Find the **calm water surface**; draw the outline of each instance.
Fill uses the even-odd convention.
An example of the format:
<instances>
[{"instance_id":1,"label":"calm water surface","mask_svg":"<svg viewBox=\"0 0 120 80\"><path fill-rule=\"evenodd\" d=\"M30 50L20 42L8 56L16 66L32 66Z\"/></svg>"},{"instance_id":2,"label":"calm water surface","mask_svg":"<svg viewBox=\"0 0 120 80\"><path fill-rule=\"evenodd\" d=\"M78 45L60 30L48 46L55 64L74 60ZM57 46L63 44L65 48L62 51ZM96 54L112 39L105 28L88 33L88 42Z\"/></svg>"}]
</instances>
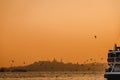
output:
<instances>
[{"instance_id":1,"label":"calm water surface","mask_svg":"<svg viewBox=\"0 0 120 80\"><path fill-rule=\"evenodd\" d=\"M100 72L12 72L14 73L8 72L3 72L5 73L0 73L0 80L107 80L105 79L104 78L104 73Z\"/></svg>"}]
</instances>

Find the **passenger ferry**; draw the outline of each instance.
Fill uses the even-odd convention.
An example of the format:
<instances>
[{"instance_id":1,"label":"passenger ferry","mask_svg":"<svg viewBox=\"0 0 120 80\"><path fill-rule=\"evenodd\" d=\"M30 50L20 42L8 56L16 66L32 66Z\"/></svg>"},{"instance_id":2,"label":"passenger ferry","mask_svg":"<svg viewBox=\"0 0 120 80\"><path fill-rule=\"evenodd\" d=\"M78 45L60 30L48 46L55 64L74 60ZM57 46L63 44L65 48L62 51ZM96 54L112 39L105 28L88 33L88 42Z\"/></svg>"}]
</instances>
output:
<instances>
[{"instance_id":1,"label":"passenger ferry","mask_svg":"<svg viewBox=\"0 0 120 80\"><path fill-rule=\"evenodd\" d=\"M108 67L109 65L108 69L106 69L104 76L106 78L108 79L106 80L120 80L120 46L117 46L115 43L115 46L113 50L109 50L108 53L108 57L107 62L108 60Z\"/></svg>"}]
</instances>

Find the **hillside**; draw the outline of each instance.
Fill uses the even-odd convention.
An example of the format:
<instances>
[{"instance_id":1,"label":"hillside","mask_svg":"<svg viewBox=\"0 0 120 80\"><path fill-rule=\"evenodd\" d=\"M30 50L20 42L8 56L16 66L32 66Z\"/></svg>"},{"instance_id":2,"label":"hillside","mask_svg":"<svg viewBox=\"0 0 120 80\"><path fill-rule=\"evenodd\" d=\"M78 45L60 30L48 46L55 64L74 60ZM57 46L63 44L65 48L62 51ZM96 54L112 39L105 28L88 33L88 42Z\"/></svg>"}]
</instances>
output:
<instances>
[{"instance_id":1,"label":"hillside","mask_svg":"<svg viewBox=\"0 0 120 80\"><path fill-rule=\"evenodd\" d=\"M14 71L12 72L17 71L19 72L20 70L21 72L28 71L104 71L107 66L107 64L99 63L93 63L85 64L81 64L75 63L77 64L67 63L59 62L55 60L51 61L41 61L35 62L32 64L26 66L16 67L12 67L6 70L9 71ZM2 71L4 71L3 69Z\"/></svg>"},{"instance_id":2,"label":"hillside","mask_svg":"<svg viewBox=\"0 0 120 80\"><path fill-rule=\"evenodd\" d=\"M75 63L77 64L67 63L59 62L55 60L51 61L53 62L47 61L41 61L35 62L32 64L28 65L24 67L21 67L27 70L28 71L104 71L107 66L107 64L99 63L93 63L85 64L81 64Z\"/></svg>"}]
</instances>

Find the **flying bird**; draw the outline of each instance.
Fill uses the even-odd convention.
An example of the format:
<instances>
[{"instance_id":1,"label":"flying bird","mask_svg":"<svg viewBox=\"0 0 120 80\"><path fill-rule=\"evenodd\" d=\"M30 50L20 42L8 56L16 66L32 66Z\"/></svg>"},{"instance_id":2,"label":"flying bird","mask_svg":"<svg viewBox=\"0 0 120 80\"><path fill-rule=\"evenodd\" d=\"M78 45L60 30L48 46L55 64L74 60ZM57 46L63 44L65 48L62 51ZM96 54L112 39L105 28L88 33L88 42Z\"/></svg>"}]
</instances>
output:
<instances>
[{"instance_id":1,"label":"flying bird","mask_svg":"<svg viewBox=\"0 0 120 80\"><path fill-rule=\"evenodd\" d=\"M14 60L11 60L12 63L14 63Z\"/></svg>"},{"instance_id":2,"label":"flying bird","mask_svg":"<svg viewBox=\"0 0 120 80\"><path fill-rule=\"evenodd\" d=\"M25 64L25 62L22 63Z\"/></svg>"},{"instance_id":3,"label":"flying bird","mask_svg":"<svg viewBox=\"0 0 120 80\"><path fill-rule=\"evenodd\" d=\"M94 38L96 39L97 37L95 34Z\"/></svg>"}]
</instances>

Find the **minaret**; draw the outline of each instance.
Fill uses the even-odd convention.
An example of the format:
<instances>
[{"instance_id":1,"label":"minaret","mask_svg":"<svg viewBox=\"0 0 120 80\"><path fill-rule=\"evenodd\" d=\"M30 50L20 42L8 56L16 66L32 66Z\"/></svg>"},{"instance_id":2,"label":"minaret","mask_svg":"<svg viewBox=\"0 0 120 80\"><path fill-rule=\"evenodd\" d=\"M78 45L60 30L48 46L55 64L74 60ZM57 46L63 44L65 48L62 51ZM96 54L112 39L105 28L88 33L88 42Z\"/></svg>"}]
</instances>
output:
<instances>
[{"instance_id":1,"label":"minaret","mask_svg":"<svg viewBox=\"0 0 120 80\"><path fill-rule=\"evenodd\" d=\"M63 60L61 58L60 62L63 63Z\"/></svg>"},{"instance_id":2,"label":"minaret","mask_svg":"<svg viewBox=\"0 0 120 80\"><path fill-rule=\"evenodd\" d=\"M57 61L54 57L53 62L57 62Z\"/></svg>"}]
</instances>

